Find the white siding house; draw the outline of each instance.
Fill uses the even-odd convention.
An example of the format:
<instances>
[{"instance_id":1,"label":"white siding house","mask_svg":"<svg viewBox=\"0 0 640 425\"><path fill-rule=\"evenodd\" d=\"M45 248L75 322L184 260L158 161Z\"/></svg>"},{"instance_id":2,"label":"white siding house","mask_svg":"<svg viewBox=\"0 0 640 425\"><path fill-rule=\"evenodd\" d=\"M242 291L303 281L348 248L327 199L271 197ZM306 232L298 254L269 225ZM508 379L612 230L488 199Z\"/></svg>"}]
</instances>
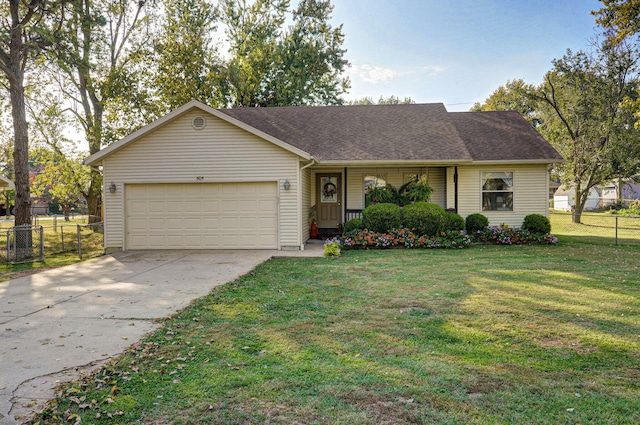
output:
<instances>
[{"instance_id":1,"label":"white siding house","mask_svg":"<svg viewBox=\"0 0 640 425\"><path fill-rule=\"evenodd\" d=\"M485 214L493 224L521 225L524 216L531 213L548 214L548 165L562 160L555 150L516 113L448 113L442 104L408 105L217 109L193 101L87 158L86 164L103 167L104 188L105 247L107 251L141 249L302 249L309 238L309 228L314 214L320 227L335 230L365 207L366 186L373 180L398 187L417 177L426 178L433 190L431 202L456 211L463 216L477 212Z\"/></svg>"}]
</instances>

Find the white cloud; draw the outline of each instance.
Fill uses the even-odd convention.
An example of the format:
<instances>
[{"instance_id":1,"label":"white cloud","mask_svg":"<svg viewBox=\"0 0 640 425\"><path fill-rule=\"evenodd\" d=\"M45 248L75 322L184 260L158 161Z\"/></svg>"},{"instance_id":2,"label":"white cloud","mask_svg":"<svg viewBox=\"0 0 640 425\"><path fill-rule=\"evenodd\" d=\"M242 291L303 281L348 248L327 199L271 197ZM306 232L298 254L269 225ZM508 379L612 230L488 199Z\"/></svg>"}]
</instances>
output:
<instances>
[{"instance_id":1,"label":"white cloud","mask_svg":"<svg viewBox=\"0 0 640 425\"><path fill-rule=\"evenodd\" d=\"M422 70L432 75L438 74L445 71L445 68L440 66L424 66L423 65Z\"/></svg>"},{"instance_id":2,"label":"white cloud","mask_svg":"<svg viewBox=\"0 0 640 425\"><path fill-rule=\"evenodd\" d=\"M394 69L381 67L372 65L365 64L363 65L354 65L350 73L367 83L376 84L387 83L394 80L398 76L403 73Z\"/></svg>"},{"instance_id":3,"label":"white cloud","mask_svg":"<svg viewBox=\"0 0 640 425\"><path fill-rule=\"evenodd\" d=\"M357 79L369 84L384 84L389 83L401 77L409 75L422 75L433 76L446 70L444 67L436 66L430 66L414 67L403 69L386 68L378 66L366 64L361 65L352 65L348 73L353 79Z\"/></svg>"}]
</instances>

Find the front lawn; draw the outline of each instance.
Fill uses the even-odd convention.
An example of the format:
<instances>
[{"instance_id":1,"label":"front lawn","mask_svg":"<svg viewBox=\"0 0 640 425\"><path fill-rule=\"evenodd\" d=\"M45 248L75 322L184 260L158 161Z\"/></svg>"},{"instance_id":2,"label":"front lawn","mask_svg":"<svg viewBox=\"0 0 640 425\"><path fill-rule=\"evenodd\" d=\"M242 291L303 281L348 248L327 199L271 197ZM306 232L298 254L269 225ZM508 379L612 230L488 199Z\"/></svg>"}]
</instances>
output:
<instances>
[{"instance_id":1,"label":"front lawn","mask_svg":"<svg viewBox=\"0 0 640 425\"><path fill-rule=\"evenodd\" d=\"M58 399L36 419L42 424L55 423L129 424L563 424L640 424L640 249L563 243L557 246L478 246L463 250L419 250L351 251L338 258L276 259L264 263L251 274L217 289L167 321L162 329L132 347L128 353L87 380L60 387Z\"/></svg>"}]
</instances>

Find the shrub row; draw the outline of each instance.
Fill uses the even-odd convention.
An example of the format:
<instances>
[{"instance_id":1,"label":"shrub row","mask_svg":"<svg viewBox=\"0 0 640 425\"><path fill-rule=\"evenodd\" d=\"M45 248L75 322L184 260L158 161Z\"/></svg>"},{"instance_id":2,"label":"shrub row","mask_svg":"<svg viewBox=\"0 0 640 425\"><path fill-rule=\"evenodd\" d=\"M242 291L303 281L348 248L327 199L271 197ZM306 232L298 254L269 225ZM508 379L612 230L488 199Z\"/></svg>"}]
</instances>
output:
<instances>
[{"instance_id":1,"label":"shrub row","mask_svg":"<svg viewBox=\"0 0 640 425\"><path fill-rule=\"evenodd\" d=\"M389 203L375 204L364 209L362 219L357 218L350 220L345 224L344 232L349 233L354 231L367 229L376 233L383 233L388 232L392 229L406 228L411 230L414 234L421 236L434 237L443 232L466 229L467 233L473 235L488 228L489 222L487 217L479 213L469 215L466 220L456 213L446 212L441 206L425 202L417 202L407 205L402 209L397 205ZM531 214L524 217L522 229L534 234L548 234L552 229L548 218L539 214Z\"/></svg>"},{"instance_id":2,"label":"shrub row","mask_svg":"<svg viewBox=\"0 0 640 425\"><path fill-rule=\"evenodd\" d=\"M465 221L459 214L447 213L441 206L421 202L405 206L403 210L392 204L377 204L368 208L363 211L363 219L354 219L347 222L340 243L344 249L361 249L402 247L409 248L465 248L473 242L480 243L492 243L504 245L539 244L556 244L558 239L549 234L551 228L549 219L543 215L533 214L526 216L521 229L511 229L507 227L488 227L488 218L481 214L470 214Z\"/></svg>"},{"instance_id":3,"label":"shrub row","mask_svg":"<svg viewBox=\"0 0 640 425\"><path fill-rule=\"evenodd\" d=\"M434 237L443 231L460 230L464 229L464 219L457 214L446 212L441 206L425 202L417 202L405 206L402 210L398 205L387 203L375 204L364 209L362 220L354 219L345 224L345 232L361 229L367 229L374 232L381 233L387 232L391 229L407 228L417 235L423 236Z\"/></svg>"}]
</instances>

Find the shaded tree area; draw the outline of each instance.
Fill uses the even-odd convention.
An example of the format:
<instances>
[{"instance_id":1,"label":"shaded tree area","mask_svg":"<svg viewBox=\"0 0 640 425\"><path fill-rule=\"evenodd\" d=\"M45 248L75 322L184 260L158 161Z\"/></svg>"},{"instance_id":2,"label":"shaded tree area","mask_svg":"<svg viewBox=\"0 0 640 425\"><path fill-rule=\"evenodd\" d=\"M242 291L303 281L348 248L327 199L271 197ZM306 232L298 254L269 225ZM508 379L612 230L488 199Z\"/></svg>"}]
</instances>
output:
<instances>
[{"instance_id":1,"label":"shaded tree area","mask_svg":"<svg viewBox=\"0 0 640 425\"><path fill-rule=\"evenodd\" d=\"M637 129L637 120L632 106L637 102L640 83L638 69L638 50L625 43L613 45L605 40L591 52L580 51L576 53L569 51L561 58L553 61L553 68L547 72L542 83L538 86L527 84L521 80L514 80L499 88L483 103L474 105L473 110L518 110L565 158L565 163L556 164L555 171L565 186L569 186L576 190L576 202L573 213L574 222L579 222L590 191L594 187L618 178L631 177L640 171L640 135Z\"/></svg>"},{"instance_id":2,"label":"shaded tree area","mask_svg":"<svg viewBox=\"0 0 640 425\"><path fill-rule=\"evenodd\" d=\"M34 58L56 42L64 18L61 12L64 7L64 1L34 1L7 0L0 3L0 68L3 72L10 98L13 132L13 150L12 155L15 187L15 225L31 224L31 202L29 178L29 134L25 98L25 78L33 64Z\"/></svg>"}]
</instances>

